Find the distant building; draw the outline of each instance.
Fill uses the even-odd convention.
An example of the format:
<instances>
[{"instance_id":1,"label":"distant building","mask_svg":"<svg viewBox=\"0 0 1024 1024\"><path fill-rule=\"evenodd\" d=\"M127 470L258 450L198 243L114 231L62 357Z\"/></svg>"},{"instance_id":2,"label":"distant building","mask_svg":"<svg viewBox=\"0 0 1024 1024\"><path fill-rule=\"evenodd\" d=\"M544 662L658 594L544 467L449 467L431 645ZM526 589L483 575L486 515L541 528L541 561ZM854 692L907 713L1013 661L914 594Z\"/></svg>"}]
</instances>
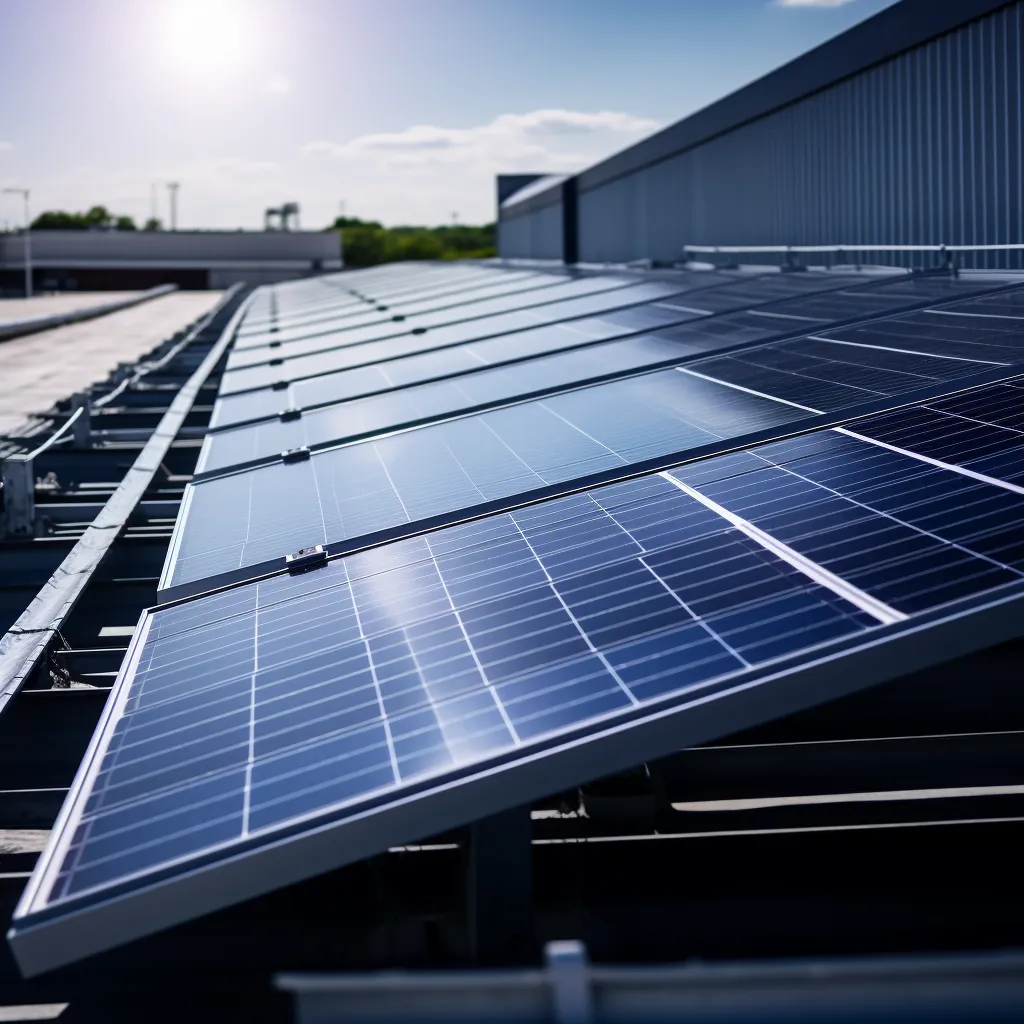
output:
<instances>
[{"instance_id":1,"label":"distant building","mask_svg":"<svg viewBox=\"0 0 1024 1024\"><path fill-rule=\"evenodd\" d=\"M172 231L58 231L33 231L31 241L34 287L38 290L78 290L134 289L172 283L186 289L222 288L241 280L257 285L339 270L342 266L341 238L337 231ZM24 242L21 234L0 235L0 292L20 292L24 273Z\"/></svg>"}]
</instances>

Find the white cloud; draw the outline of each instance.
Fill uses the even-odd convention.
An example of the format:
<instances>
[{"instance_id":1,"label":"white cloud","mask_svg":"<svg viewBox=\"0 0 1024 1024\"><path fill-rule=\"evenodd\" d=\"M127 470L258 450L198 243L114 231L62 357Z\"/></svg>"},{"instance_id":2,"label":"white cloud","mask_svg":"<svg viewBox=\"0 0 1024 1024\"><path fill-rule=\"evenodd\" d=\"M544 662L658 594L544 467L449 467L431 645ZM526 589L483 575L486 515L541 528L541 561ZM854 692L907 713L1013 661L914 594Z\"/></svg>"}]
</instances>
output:
<instances>
[{"instance_id":1,"label":"white cloud","mask_svg":"<svg viewBox=\"0 0 1024 1024\"><path fill-rule=\"evenodd\" d=\"M775 0L776 6L789 7L836 8L847 4L853 2L853 0Z\"/></svg>"},{"instance_id":2,"label":"white cloud","mask_svg":"<svg viewBox=\"0 0 1024 1024\"><path fill-rule=\"evenodd\" d=\"M446 128L430 125L415 125L399 132L364 135L342 144L325 141L312 142L303 147L303 153L325 155L340 159L375 156L386 161L425 163L436 160L457 163L492 157L515 161L525 157L532 159L544 154L559 162L567 155L557 153L559 140L584 136L603 138L623 136L622 142L649 133L659 126L656 121L620 112L589 113L553 108L521 114L502 114L487 124L470 128Z\"/></svg>"},{"instance_id":3,"label":"white cloud","mask_svg":"<svg viewBox=\"0 0 1024 1024\"><path fill-rule=\"evenodd\" d=\"M552 108L522 113L505 113L482 125L465 128L420 124L399 131L363 135L344 142L318 140L301 147L309 176L331 183L337 197L345 199L347 213L394 223L443 223L456 211L463 222L481 222L495 217L494 178L500 172L571 172L584 168L660 127L651 119L616 111L587 112Z\"/></svg>"},{"instance_id":4,"label":"white cloud","mask_svg":"<svg viewBox=\"0 0 1024 1024\"><path fill-rule=\"evenodd\" d=\"M264 83L263 92L272 95L286 95L292 91L292 84L290 80L283 75L274 75Z\"/></svg>"},{"instance_id":5,"label":"white cloud","mask_svg":"<svg viewBox=\"0 0 1024 1024\"><path fill-rule=\"evenodd\" d=\"M448 222L455 211L462 223L482 223L495 217L495 175L501 173L578 171L660 127L655 121L627 113L548 109L505 114L477 127L412 126L400 131L369 134L350 139L319 141L267 160L229 153L202 160L128 165L103 162L66 166L58 172L33 178L33 209L84 209L99 202L142 223L150 214L150 182L180 181L179 227L260 227L265 208L289 201L299 201L303 226L322 228L338 214L342 200L348 214L389 223L439 224ZM158 216L168 221L167 189L157 188Z\"/></svg>"},{"instance_id":6,"label":"white cloud","mask_svg":"<svg viewBox=\"0 0 1024 1024\"><path fill-rule=\"evenodd\" d=\"M0 152L10 152L14 150L14 146L12 142L0 140Z\"/></svg>"}]
</instances>

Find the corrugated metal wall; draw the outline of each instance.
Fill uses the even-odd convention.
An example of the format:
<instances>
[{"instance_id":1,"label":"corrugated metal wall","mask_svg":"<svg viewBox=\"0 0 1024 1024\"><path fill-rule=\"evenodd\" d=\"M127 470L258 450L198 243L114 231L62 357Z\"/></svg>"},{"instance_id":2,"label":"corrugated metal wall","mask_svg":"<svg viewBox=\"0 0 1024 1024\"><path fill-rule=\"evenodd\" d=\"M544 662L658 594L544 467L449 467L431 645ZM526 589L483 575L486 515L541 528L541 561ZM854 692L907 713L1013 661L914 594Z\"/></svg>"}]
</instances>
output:
<instances>
[{"instance_id":1,"label":"corrugated metal wall","mask_svg":"<svg viewBox=\"0 0 1024 1024\"><path fill-rule=\"evenodd\" d=\"M563 210L560 201L540 209L510 217L502 216L498 223L498 249L501 256L507 258L563 259Z\"/></svg>"},{"instance_id":2,"label":"corrugated metal wall","mask_svg":"<svg viewBox=\"0 0 1024 1024\"><path fill-rule=\"evenodd\" d=\"M597 262L641 259L676 260L684 244L730 245L825 244L984 244L1024 242L1022 65L1024 61L1024 3L1018 2L746 125L631 174L587 190L585 177L579 181L579 260ZM964 260L966 266L1023 266L1020 254L991 253ZM921 263L921 256L902 261Z\"/></svg>"}]
</instances>

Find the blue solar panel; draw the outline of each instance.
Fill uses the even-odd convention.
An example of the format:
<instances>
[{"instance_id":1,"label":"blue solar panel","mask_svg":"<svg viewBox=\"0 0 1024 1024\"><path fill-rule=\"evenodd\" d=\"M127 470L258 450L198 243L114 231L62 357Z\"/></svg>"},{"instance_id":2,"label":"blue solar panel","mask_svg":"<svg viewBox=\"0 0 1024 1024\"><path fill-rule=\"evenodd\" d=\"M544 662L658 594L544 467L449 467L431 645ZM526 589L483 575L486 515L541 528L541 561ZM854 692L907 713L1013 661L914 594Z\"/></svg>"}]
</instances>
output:
<instances>
[{"instance_id":1,"label":"blue solar panel","mask_svg":"<svg viewBox=\"0 0 1024 1024\"><path fill-rule=\"evenodd\" d=\"M387 325L395 323L394 316L418 319L425 314L457 309L465 304L472 310L472 305L486 300L508 297L524 303L544 302L544 289L568 283L566 276L553 274L507 275L501 274L494 281L470 287L452 287L448 290L412 300L406 298L402 301L388 300L376 305L364 305L357 311L329 311L311 312L276 322L277 329L273 331L268 327L242 332L234 349L258 361L270 357L266 347L273 341L285 344L294 339L336 331L346 331L377 324Z\"/></svg>"},{"instance_id":2,"label":"blue solar panel","mask_svg":"<svg viewBox=\"0 0 1024 1024\"><path fill-rule=\"evenodd\" d=\"M393 436L321 452L305 462L269 465L237 475L203 481L191 487L172 548L169 586L178 586L282 557L292 550L316 543L333 543L558 482L757 430L787 423L795 417L790 407L670 370L433 425ZM302 442L306 417L286 424L276 436ZM401 414L406 397L395 395L393 416ZM247 433L258 439L259 427Z\"/></svg>"},{"instance_id":3,"label":"blue solar panel","mask_svg":"<svg viewBox=\"0 0 1024 1024\"><path fill-rule=\"evenodd\" d=\"M387 389L407 386L441 377L478 370L513 360L529 359L647 330L691 316L665 302L654 302L563 323L555 323L462 345L447 347L296 381L268 398L266 389L225 396L218 399L211 423L212 427L219 428L262 417L269 406L274 416L282 408L308 408L345 400ZM663 352L670 347L685 353L688 349L655 340L654 344ZM689 350L701 351L694 343Z\"/></svg>"},{"instance_id":4,"label":"blue solar panel","mask_svg":"<svg viewBox=\"0 0 1024 1024\"><path fill-rule=\"evenodd\" d=\"M414 384L434 377L469 371L500 362L552 353L613 338L706 317L712 310L686 304L686 292L659 300L565 323L553 323L467 344L438 348L434 339L431 350L408 356L398 356L295 381L271 398L257 391L225 395L218 400L211 426L221 427L277 413L283 408L303 408L345 400L382 389ZM789 333L811 319L825 323L850 313L855 308L866 314L882 303L890 307L892 298L878 299L873 292L878 285L861 285L858 291L834 292L817 297L818 318L794 317L788 313L815 297L785 300L768 306L756 322L742 325L729 315L706 320L685 330L660 331L658 338L636 347L638 368L665 360L663 356L639 356L649 346L665 352L670 344L681 356ZM738 302L751 300L750 281L737 284L734 278L705 273L690 275L705 286L691 289L707 306L708 282L727 298L716 304L731 309ZM829 296L837 295L836 316L826 317ZM822 287L822 278L798 279L806 285L807 279ZM771 295L772 278L763 287Z\"/></svg>"},{"instance_id":5,"label":"blue solar panel","mask_svg":"<svg viewBox=\"0 0 1024 1024\"><path fill-rule=\"evenodd\" d=\"M267 405L265 396L243 397L232 394L288 381L285 406L302 407L352 398L361 390L378 390L392 379L399 386L442 373L466 372L481 364L557 351L608 337L620 336L675 321L679 326L660 329L659 334L686 353L750 343L801 330L827 329L830 323L858 315L865 316L928 300L933 292L943 298L1006 285L991 281L954 279L940 287L913 279L864 283L855 289L838 288L829 275L796 276L804 289L817 289L819 293L773 302L760 308L722 315L716 312L756 298L752 290L760 289L762 303L777 291L778 285L770 274L748 281L692 291L688 294L569 323L524 329L523 313L487 319L489 327L520 332L465 345L466 337L480 337L475 324L465 324L414 339L402 338L291 360L283 359L281 365L228 375L212 422L215 427L245 421L261 414ZM939 312L959 317L959 303ZM568 302L563 309L563 317L574 312ZM827 344L857 346L838 340L830 340ZM350 378L356 367L361 371L356 380Z\"/></svg>"},{"instance_id":6,"label":"blue solar panel","mask_svg":"<svg viewBox=\"0 0 1024 1024\"><path fill-rule=\"evenodd\" d=\"M382 322L348 329L330 326L314 329L281 330L275 337L282 347L274 350L265 347L237 350L229 356L227 366L231 377L240 376L249 368L261 366L273 358L284 358L287 366L301 358L319 354L323 360L337 350L418 332L435 331L450 325L465 324L471 338L500 332L506 328L494 327L488 321L515 316L515 322L530 326L559 318L559 302L569 316L635 303L675 293L676 289L667 282L637 282L622 278L590 277L576 280L567 280L538 289L475 302L470 301L433 313L425 313L409 320L398 314ZM611 301L602 298L607 294Z\"/></svg>"},{"instance_id":7,"label":"blue solar panel","mask_svg":"<svg viewBox=\"0 0 1024 1024\"><path fill-rule=\"evenodd\" d=\"M286 311L278 309L276 315L254 316L250 308L238 333L239 341L247 336L266 332L274 320L280 326L289 326L327 316L350 314L357 315L377 310L381 305L389 304L397 308L407 306L415 307L454 295L465 295L470 299L492 288L522 288L544 283L555 283L568 277L564 271L543 272L528 270L515 272L492 270L469 274L442 271L432 277L426 274L412 278L415 283L407 283L387 289L377 289L377 297L369 301L336 290L326 293L321 288L316 298L301 305L293 305ZM250 339L247 344L260 344L254 339Z\"/></svg>"},{"instance_id":8,"label":"blue solar panel","mask_svg":"<svg viewBox=\"0 0 1024 1024\"><path fill-rule=\"evenodd\" d=\"M280 323L331 307L354 311L370 309L384 302L422 294L429 295L439 290L457 288L470 288L515 276L504 270L450 266L431 269L407 266L400 272L349 271L343 275L330 275L302 282L292 282L285 286L272 286L255 293L248 306L243 327L249 329L263 329L276 321ZM373 289L374 297L358 289Z\"/></svg>"},{"instance_id":9,"label":"blue solar panel","mask_svg":"<svg viewBox=\"0 0 1024 1024\"><path fill-rule=\"evenodd\" d=\"M281 380L294 380L395 359L514 331L527 330L574 317L580 317L647 300L662 292L660 287L644 287L611 289L599 294L449 325L424 333L421 328L399 335L345 346L294 358L284 358L280 365L265 364L239 368L225 375L221 387L221 394L229 394L277 385Z\"/></svg>"},{"instance_id":10,"label":"blue solar panel","mask_svg":"<svg viewBox=\"0 0 1024 1024\"><path fill-rule=\"evenodd\" d=\"M285 450L301 445L316 446L353 437L391 431L417 421L450 417L486 404L507 402L535 393L564 389L601 376L632 372L646 364L672 363L683 355L673 344L655 337L645 336L605 345L572 351L452 379L334 405L304 413L300 419L287 422L278 419L208 435L197 469L197 474L210 473L255 460L273 458Z\"/></svg>"},{"instance_id":11,"label":"blue solar panel","mask_svg":"<svg viewBox=\"0 0 1024 1024\"><path fill-rule=\"evenodd\" d=\"M347 396L348 401L303 415L300 422L272 422L209 435L196 471L208 473L277 457L282 451L302 445L311 448L400 429L422 422L462 414L490 403L509 402L612 375L677 363L709 349L742 347L741 351L691 364L690 372L739 388L748 389L812 411L831 411L1004 365L1005 349L1012 342L1024 347L1024 331L1015 336L1000 333L1001 345L990 351L979 346L972 360L877 347L867 343L847 344L815 336L746 348L749 333L722 317L502 367L464 373L465 364L488 353L501 357L488 346L514 347L518 338L535 348L559 341L551 328L298 382L269 401L264 391L221 399L214 419L234 413L274 415L283 410ZM435 373L463 373L458 378L403 388L432 362ZM876 336L905 324L903 315L872 323ZM791 325L788 319L766 319L762 334L787 330ZM989 320L965 314L956 319L962 331ZM595 401L613 400L613 391L590 392ZM666 302L637 308L661 315ZM361 390L386 393L357 400ZM874 301L876 288L866 292Z\"/></svg>"},{"instance_id":12,"label":"blue solar panel","mask_svg":"<svg viewBox=\"0 0 1024 1024\"><path fill-rule=\"evenodd\" d=\"M90 754L17 914L12 941L24 964L39 969L384 849L618 769L1014 635L1024 599L1024 493L993 473L986 477L867 436L887 419L878 417L455 525L351 555L301 575L281 574L144 615ZM1006 386L951 398L1005 418ZM946 435L943 452L972 456L975 420L949 412L965 443ZM356 495L362 483L349 475L346 493Z\"/></svg>"},{"instance_id":13,"label":"blue solar panel","mask_svg":"<svg viewBox=\"0 0 1024 1024\"><path fill-rule=\"evenodd\" d=\"M729 279L720 274L691 273L640 284L634 282L629 296L609 296L613 301L605 302L596 294L588 300L580 297L574 305L565 302L557 318L549 308L523 308L500 317L500 302L468 304L462 313L442 313L417 319L415 330L431 330L435 335L430 343L410 350L407 343L394 351L397 355L533 327L540 324L685 292L681 300L669 300L686 316L702 316L819 291L828 291L858 280L850 275L816 274L792 275L764 274L743 274ZM282 367L276 376L291 379L330 371L351 364L335 350L392 337L398 332L377 327L289 341L282 334L277 337L284 342L278 352ZM271 355L270 350L235 352L228 360L228 369L234 371L224 383L225 390L234 391L267 385L273 376L264 382L254 368ZM393 357L392 346L385 344L366 348L364 362ZM574 283L581 293L587 281L591 291L597 291L595 282L603 281L608 289L616 279L600 277ZM542 293L555 302L555 288ZM475 321L486 314L488 318L478 325ZM630 282L619 279L619 286ZM514 304L505 303L510 311Z\"/></svg>"}]
</instances>

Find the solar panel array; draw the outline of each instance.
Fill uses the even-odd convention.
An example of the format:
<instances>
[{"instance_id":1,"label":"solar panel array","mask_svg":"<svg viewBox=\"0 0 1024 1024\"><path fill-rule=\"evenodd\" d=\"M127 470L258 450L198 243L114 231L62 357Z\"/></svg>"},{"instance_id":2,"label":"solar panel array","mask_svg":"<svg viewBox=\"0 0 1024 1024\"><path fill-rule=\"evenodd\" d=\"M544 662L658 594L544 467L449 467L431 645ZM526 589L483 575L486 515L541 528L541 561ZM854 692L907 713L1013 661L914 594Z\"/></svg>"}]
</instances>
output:
<instances>
[{"instance_id":1,"label":"solar panel array","mask_svg":"<svg viewBox=\"0 0 1024 1024\"><path fill-rule=\"evenodd\" d=\"M1024 594L1024 385L1024 286L1006 278L702 272L571 274L478 265L399 265L259 289L249 304L226 372L196 481L189 488L161 585L165 604L144 614L103 721L17 917L12 941L24 965L42 968L460 823L976 647L1015 631ZM286 373L282 384L257 385L253 371ZM304 346L318 344L316 377Z\"/></svg>"}]
</instances>

